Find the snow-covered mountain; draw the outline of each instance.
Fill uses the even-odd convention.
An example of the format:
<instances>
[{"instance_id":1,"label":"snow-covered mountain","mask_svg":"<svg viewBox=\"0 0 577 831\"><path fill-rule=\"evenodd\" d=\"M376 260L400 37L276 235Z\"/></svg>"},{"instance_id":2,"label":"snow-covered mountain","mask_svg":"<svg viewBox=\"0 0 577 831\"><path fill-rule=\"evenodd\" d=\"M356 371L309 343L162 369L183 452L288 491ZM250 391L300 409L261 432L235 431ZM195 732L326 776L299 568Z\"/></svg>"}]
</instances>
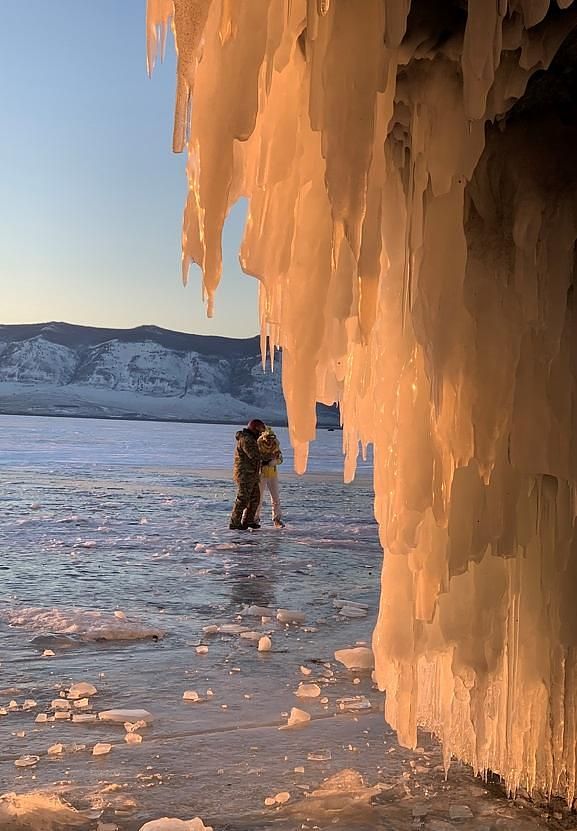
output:
<instances>
[{"instance_id":1,"label":"snow-covered mountain","mask_svg":"<svg viewBox=\"0 0 577 831\"><path fill-rule=\"evenodd\" d=\"M280 361L276 364L274 373L262 370L258 338L238 339L177 333L149 325L128 330L105 329L60 323L0 325L0 413L87 416L114 418L131 418L240 423L257 416L274 425L286 424L286 411L280 383ZM319 426L335 426L339 423L336 409L318 405Z\"/></svg>"}]
</instances>

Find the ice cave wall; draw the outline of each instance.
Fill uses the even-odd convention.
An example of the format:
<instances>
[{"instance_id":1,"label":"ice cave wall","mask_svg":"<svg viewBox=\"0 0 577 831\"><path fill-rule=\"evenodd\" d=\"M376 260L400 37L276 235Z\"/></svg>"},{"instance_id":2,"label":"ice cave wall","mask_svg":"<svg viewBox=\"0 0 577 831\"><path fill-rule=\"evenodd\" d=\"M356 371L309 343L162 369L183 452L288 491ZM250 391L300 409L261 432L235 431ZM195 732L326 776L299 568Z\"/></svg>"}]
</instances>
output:
<instances>
[{"instance_id":1,"label":"ice cave wall","mask_svg":"<svg viewBox=\"0 0 577 831\"><path fill-rule=\"evenodd\" d=\"M259 278L263 338L283 348L283 381L298 469L303 470L315 427L315 400L341 402L348 479L353 476L358 444L374 444L376 509L384 551L380 613L374 636L378 683L386 693L386 717L406 744L415 745L418 725L434 731L442 739L447 761L455 755L482 771L499 771L511 789L523 785L575 796L577 733L577 326L574 291L575 242L577 238L577 118L561 118L553 90L531 93L532 75L539 79L577 29L577 12L568 0L418 0L147 0L148 58L151 69L172 23L178 54L174 150L188 149L188 196L183 223L183 266L185 278L191 262L201 265L209 315L221 272L221 233L229 206L244 195L250 206L241 253L242 268Z\"/></svg>"}]
</instances>

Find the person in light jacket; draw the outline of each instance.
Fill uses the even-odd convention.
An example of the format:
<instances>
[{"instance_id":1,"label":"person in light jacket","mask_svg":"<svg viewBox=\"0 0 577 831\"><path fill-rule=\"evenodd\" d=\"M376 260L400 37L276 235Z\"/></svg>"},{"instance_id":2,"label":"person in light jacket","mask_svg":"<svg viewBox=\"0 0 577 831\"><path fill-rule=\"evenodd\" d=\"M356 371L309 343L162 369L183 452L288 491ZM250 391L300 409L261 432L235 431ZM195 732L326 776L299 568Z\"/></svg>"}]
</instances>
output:
<instances>
[{"instance_id":1,"label":"person in light jacket","mask_svg":"<svg viewBox=\"0 0 577 831\"><path fill-rule=\"evenodd\" d=\"M258 437L257 443L261 459L260 490L260 500L255 516L255 522L259 524L262 503L267 489L271 499L273 524L278 528L284 528L281 509L277 468L283 461L282 453L278 439L272 429L267 427Z\"/></svg>"}]
</instances>

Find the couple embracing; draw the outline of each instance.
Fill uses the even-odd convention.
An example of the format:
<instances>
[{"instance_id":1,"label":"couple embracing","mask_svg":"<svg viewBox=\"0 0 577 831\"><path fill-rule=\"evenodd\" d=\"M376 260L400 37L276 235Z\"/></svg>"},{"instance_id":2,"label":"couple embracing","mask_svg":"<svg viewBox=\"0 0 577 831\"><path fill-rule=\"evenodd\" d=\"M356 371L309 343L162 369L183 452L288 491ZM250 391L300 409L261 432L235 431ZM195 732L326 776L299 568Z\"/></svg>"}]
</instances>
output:
<instances>
[{"instance_id":1,"label":"couple embracing","mask_svg":"<svg viewBox=\"0 0 577 831\"><path fill-rule=\"evenodd\" d=\"M243 530L260 528L260 509L265 490L269 491L271 497L274 525L278 528L284 527L281 516L277 468L283 460L279 442L274 432L258 419L252 419L245 428L236 434L236 447L234 457L233 476L237 486L237 494L230 520L230 530Z\"/></svg>"}]
</instances>

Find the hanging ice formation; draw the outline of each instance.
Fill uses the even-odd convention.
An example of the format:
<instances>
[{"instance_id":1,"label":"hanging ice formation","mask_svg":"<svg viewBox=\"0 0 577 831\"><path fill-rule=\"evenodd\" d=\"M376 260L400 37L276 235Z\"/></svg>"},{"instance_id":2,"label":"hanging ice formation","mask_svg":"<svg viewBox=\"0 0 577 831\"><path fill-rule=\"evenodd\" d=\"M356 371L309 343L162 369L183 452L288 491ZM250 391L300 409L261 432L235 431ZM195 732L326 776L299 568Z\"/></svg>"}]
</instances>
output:
<instances>
[{"instance_id":1,"label":"hanging ice formation","mask_svg":"<svg viewBox=\"0 0 577 831\"><path fill-rule=\"evenodd\" d=\"M283 348L283 381L298 469L303 470L315 426L315 400L341 402L348 479L353 476L358 442L374 444L376 511L385 552L380 613L374 637L378 682L386 694L386 716L406 745L415 745L417 725L434 731L442 740L447 760L454 754L479 770L500 772L510 788L534 786L575 798L577 733L577 321L574 288L574 257L577 234L577 118L559 118L560 93L546 85L548 68L559 51L576 55L577 10L566 0L301 0L148 0L149 65L153 65L171 17L178 53L174 150L188 146L189 191L183 230L184 273L193 261L202 267L209 315L221 270L221 231L229 206L243 194L251 206L241 252L242 268L259 278L262 333Z\"/></svg>"}]
</instances>

